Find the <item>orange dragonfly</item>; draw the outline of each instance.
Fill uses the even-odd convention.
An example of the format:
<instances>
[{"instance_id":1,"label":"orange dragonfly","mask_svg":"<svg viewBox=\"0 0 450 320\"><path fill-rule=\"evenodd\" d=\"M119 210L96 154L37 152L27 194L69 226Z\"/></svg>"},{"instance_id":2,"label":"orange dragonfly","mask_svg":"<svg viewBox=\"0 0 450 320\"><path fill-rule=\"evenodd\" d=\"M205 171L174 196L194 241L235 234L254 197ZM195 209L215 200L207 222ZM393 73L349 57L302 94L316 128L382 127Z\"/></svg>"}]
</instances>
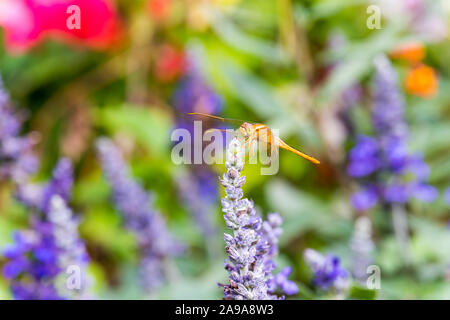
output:
<instances>
[{"instance_id":1,"label":"orange dragonfly","mask_svg":"<svg viewBox=\"0 0 450 320\"><path fill-rule=\"evenodd\" d=\"M272 130L267 126L263 124L254 124L247 122L243 122L239 128L239 135L243 138L245 143L253 144L253 142L262 142L271 147L271 150L277 149L277 147L284 149L293 153L315 164L320 164L320 161L290 146L277 136L273 134ZM223 122L230 121L235 121L242 122L241 120L233 119L229 119L221 117L203 113L194 112L187 115L206 117L206 118L215 119Z\"/></svg>"}]
</instances>

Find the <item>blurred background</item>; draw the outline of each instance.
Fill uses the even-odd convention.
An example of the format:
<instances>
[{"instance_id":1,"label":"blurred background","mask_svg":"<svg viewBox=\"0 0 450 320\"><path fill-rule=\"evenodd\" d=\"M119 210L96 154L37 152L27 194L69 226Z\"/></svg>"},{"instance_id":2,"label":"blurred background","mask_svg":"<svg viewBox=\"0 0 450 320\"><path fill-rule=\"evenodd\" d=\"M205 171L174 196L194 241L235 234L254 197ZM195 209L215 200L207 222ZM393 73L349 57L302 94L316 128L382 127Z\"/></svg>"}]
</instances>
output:
<instances>
[{"instance_id":1,"label":"blurred background","mask_svg":"<svg viewBox=\"0 0 450 320\"><path fill-rule=\"evenodd\" d=\"M300 289L287 299L328 299L336 296L313 282L314 272L302 256L306 248L337 256L353 282L344 295L348 299L450 299L450 189L450 77L450 1L403 0L399 1L279 0L144 0L132 1L0 0L0 71L4 88L0 103L9 104L21 127L12 134L27 140L20 151L6 157L9 119L4 110L0 111L0 135L2 146L0 185L0 248L21 242L14 235L16 230L39 229L32 223L37 210L24 200L32 187L47 184L61 158L71 160L74 172L72 195L66 202L79 222L79 237L89 257L87 268L92 281L91 294L100 299L220 299L224 296L217 284L227 282L223 236L225 229L220 200L225 194L217 178L226 171L224 165L175 165L171 159L173 128L192 128L183 115L188 112L200 112L261 123L280 130L280 137L289 144L321 160L318 167L282 149L278 174L271 176L260 175L260 165L246 165L244 195L253 200L260 215L277 211L283 219L277 267L293 267L289 277ZM168 234L184 248L164 258L165 281L149 291L141 274L145 249L139 227L124 223L133 206L156 212ZM26 275L29 265L19 267L16 255L4 252L0 261L4 273L0 280L0 299L10 299L21 295L11 287ZM26 155L39 160L26 176L11 177L11 162ZM131 170L127 182L114 176L114 151L107 148L112 141ZM381 273L381 289L369 290L366 286L366 266L377 265ZM66 26L68 3L81 7L81 29ZM167 241L166 236L151 232L153 241ZM151 202L137 195L142 191L151 195ZM29 258L29 249L13 247ZM103 148L99 147L98 138L107 137ZM131 195L125 195L129 183Z\"/></svg>"}]
</instances>

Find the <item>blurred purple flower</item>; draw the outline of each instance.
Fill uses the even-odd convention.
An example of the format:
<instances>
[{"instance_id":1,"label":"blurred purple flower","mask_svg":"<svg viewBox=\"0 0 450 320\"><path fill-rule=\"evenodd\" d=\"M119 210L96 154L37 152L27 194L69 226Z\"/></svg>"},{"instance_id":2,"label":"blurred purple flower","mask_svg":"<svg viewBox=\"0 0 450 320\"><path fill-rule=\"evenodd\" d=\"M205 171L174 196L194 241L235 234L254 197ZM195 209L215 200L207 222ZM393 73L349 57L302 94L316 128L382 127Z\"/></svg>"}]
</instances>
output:
<instances>
[{"instance_id":1,"label":"blurred purple flower","mask_svg":"<svg viewBox=\"0 0 450 320\"><path fill-rule=\"evenodd\" d=\"M169 232L163 219L157 212L153 211L150 198L146 191L136 182L131 177L128 168L120 152L111 140L105 138L100 138L97 143L97 148L105 176L108 180L113 190L113 195L115 206L122 215L127 228L133 232L136 238L140 252L141 259L140 261L142 277L142 286L150 292L161 286L164 282L165 277L164 264L167 259L178 255L182 252L183 248L172 236Z\"/></svg>"},{"instance_id":2,"label":"blurred purple flower","mask_svg":"<svg viewBox=\"0 0 450 320\"><path fill-rule=\"evenodd\" d=\"M90 278L87 271L90 259L83 241L79 236L78 229L79 221L73 217L71 209L67 207L65 200L56 193L50 200L48 218L49 221L52 225L52 232L56 246L58 247L58 253L57 260L59 267L63 270L69 271L69 267L79 267L81 279L78 288L71 290L67 288L66 296L69 296L84 299L90 297L89 286L90 288Z\"/></svg>"},{"instance_id":3,"label":"blurred purple flower","mask_svg":"<svg viewBox=\"0 0 450 320\"><path fill-rule=\"evenodd\" d=\"M408 153L406 142L402 139L394 137L387 137L385 142L384 149L384 153L386 160L386 167L394 173L397 174L401 174L405 172L408 168L409 159L410 157Z\"/></svg>"},{"instance_id":4,"label":"blurred purple flower","mask_svg":"<svg viewBox=\"0 0 450 320\"><path fill-rule=\"evenodd\" d=\"M352 204L355 209L361 211L367 210L373 207L377 204L378 200L378 193L377 188L373 186L369 186L357 192L352 195Z\"/></svg>"},{"instance_id":5,"label":"blurred purple flower","mask_svg":"<svg viewBox=\"0 0 450 320\"><path fill-rule=\"evenodd\" d=\"M326 291L333 287L337 292L341 292L347 289L349 284L349 276L348 271L341 266L339 258L337 256L331 255L324 256L312 249L306 249L304 252L304 257L314 273L313 284L314 285Z\"/></svg>"},{"instance_id":6,"label":"blurred purple flower","mask_svg":"<svg viewBox=\"0 0 450 320\"><path fill-rule=\"evenodd\" d=\"M365 284L368 276L367 271L367 267L372 264L373 259L372 257L374 248L374 244L372 240L372 225L370 219L366 216L362 216L356 219L354 229L353 235L350 242L350 246L352 259L352 274L360 283Z\"/></svg>"},{"instance_id":7,"label":"blurred purple flower","mask_svg":"<svg viewBox=\"0 0 450 320\"><path fill-rule=\"evenodd\" d=\"M215 227L211 217L212 208L218 200L218 192L216 176L206 165L193 165L191 168L191 173L185 175L177 181L181 197L195 221L202 231L205 236L210 237L215 231ZM203 76L195 65L195 59L191 55L190 60L191 65L187 74L180 82L173 96L173 102L179 116L176 128L184 128L193 134L194 126L194 122L185 118L186 113L196 112L209 114L213 115L218 113L222 110L223 104L222 98L207 84ZM208 125L207 121L202 121L203 130L211 129ZM193 149L197 147L193 145Z\"/></svg>"},{"instance_id":8,"label":"blurred purple flower","mask_svg":"<svg viewBox=\"0 0 450 320\"><path fill-rule=\"evenodd\" d=\"M288 278L292 271L292 267L285 267L277 274L273 277L269 283L269 289L271 293L275 292L277 287L285 294L288 295L294 295L298 293L299 291L298 286L292 281L288 279Z\"/></svg>"},{"instance_id":9,"label":"blurred purple flower","mask_svg":"<svg viewBox=\"0 0 450 320\"><path fill-rule=\"evenodd\" d=\"M216 177L212 172L205 168L205 169L192 172L187 172L177 178L178 189L181 198L192 215L198 227L202 231L206 238L212 237L216 231L216 227L212 219L214 215L215 209L214 205L217 201L217 196Z\"/></svg>"},{"instance_id":10,"label":"blurred purple flower","mask_svg":"<svg viewBox=\"0 0 450 320\"><path fill-rule=\"evenodd\" d=\"M390 203L399 203L403 204L407 202L409 199L410 195L408 187L406 185L397 183L392 183L394 184L387 185L384 190L384 194L383 195L385 200Z\"/></svg>"},{"instance_id":11,"label":"blurred purple flower","mask_svg":"<svg viewBox=\"0 0 450 320\"><path fill-rule=\"evenodd\" d=\"M56 165L52 173L52 178L45 184L35 184L28 182L24 182L18 185L16 193L18 200L28 207L48 214L50 207L50 201L53 196L58 195L66 202L70 201L73 182L73 170L71 161L67 158L61 158Z\"/></svg>"},{"instance_id":12,"label":"blurred purple flower","mask_svg":"<svg viewBox=\"0 0 450 320\"><path fill-rule=\"evenodd\" d=\"M195 70L191 70L181 81L176 90L174 96L174 104L177 110L181 114L185 114L191 112L196 112L210 114L215 114L221 111L223 103L222 98L214 92L210 86L205 81L199 71Z\"/></svg>"},{"instance_id":13,"label":"blurred purple flower","mask_svg":"<svg viewBox=\"0 0 450 320\"><path fill-rule=\"evenodd\" d=\"M287 279L292 270L290 267L283 268L278 274L274 275L272 274L276 267L274 260L278 254L278 245L279 239L282 233L282 229L281 227L283 220L281 216L277 213L272 213L267 215L267 220L263 222L260 233L262 237L262 241L266 241L267 247L267 252L265 255L265 270L268 275L268 280L267 280L269 292L273 294L279 289L286 295L292 295L297 293L298 291L297 285L292 281Z\"/></svg>"},{"instance_id":14,"label":"blurred purple flower","mask_svg":"<svg viewBox=\"0 0 450 320\"><path fill-rule=\"evenodd\" d=\"M67 158L61 158L58 162L52 173L52 178L43 189L43 192L41 202L41 210L44 212L48 212L50 208L50 202L52 198L57 195L62 198L63 201L68 202L71 197L72 188L73 184L73 170L71 161Z\"/></svg>"},{"instance_id":15,"label":"blurred purple flower","mask_svg":"<svg viewBox=\"0 0 450 320\"><path fill-rule=\"evenodd\" d=\"M414 155L409 158L409 160L408 165L409 169L414 175L416 180L421 181L426 181L428 178L430 174L430 169L423 159L422 156L418 155Z\"/></svg>"},{"instance_id":16,"label":"blurred purple flower","mask_svg":"<svg viewBox=\"0 0 450 320\"><path fill-rule=\"evenodd\" d=\"M32 229L24 231L18 231L14 233L14 243L3 249L3 257L9 260L3 267L3 274L4 278L10 280L13 298L18 300L29 299L60 299L53 281L60 271L57 262L57 248L53 240L50 224L41 222L35 220L32 224Z\"/></svg>"},{"instance_id":17,"label":"blurred purple flower","mask_svg":"<svg viewBox=\"0 0 450 320\"><path fill-rule=\"evenodd\" d=\"M448 204L450 205L450 187L448 188L444 191L444 201Z\"/></svg>"},{"instance_id":18,"label":"blurred purple flower","mask_svg":"<svg viewBox=\"0 0 450 320\"><path fill-rule=\"evenodd\" d=\"M376 132L382 141L385 136L389 139L394 138L406 138L408 131L404 116L404 102L397 85L397 76L395 71L386 56L377 56L374 62L376 71L375 75L373 96L372 119Z\"/></svg>"},{"instance_id":19,"label":"blurred purple flower","mask_svg":"<svg viewBox=\"0 0 450 320\"><path fill-rule=\"evenodd\" d=\"M420 155L409 152L407 144L408 130L404 114L404 102L397 85L397 77L393 67L385 56L378 56L375 61L376 70L374 88L372 114L372 119L375 130L375 137L362 136L358 137L356 144L350 152L347 171L351 177L366 179L361 181L363 189L354 194L352 198L353 207L360 211L366 210L376 205L379 200L388 203L406 203L413 197L424 202L429 202L435 200L437 196L437 192L434 188L426 183L430 170ZM413 179L409 178L412 173Z\"/></svg>"},{"instance_id":20,"label":"blurred purple flower","mask_svg":"<svg viewBox=\"0 0 450 320\"><path fill-rule=\"evenodd\" d=\"M10 180L16 183L19 183L27 180L29 176L37 170L38 162L32 153L32 147L35 143L34 138L30 135L22 137L20 133L22 122L20 115L14 112L10 102L9 97L3 87L2 81L0 77L0 182L4 180Z\"/></svg>"},{"instance_id":21,"label":"blurred purple flower","mask_svg":"<svg viewBox=\"0 0 450 320\"><path fill-rule=\"evenodd\" d=\"M426 203L434 201L438 196L438 192L436 188L428 184L424 183L419 183L417 184L412 186L412 195L419 200Z\"/></svg>"},{"instance_id":22,"label":"blurred purple flower","mask_svg":"<svg viewBox=\"0 0 450 320\"><path fill-rule=\"evenodd\" d=\"M363 177L368 175L372 173L378 169L380 164L379 157L378 158L379 149L378 145L375 139L371 137L361 135L357 137L357 142L355 146L350 152L350 162L347 168L349 175L353 177Z\"/></svg>"},{"instance_id":23,"label":"blurred purple flower","mask_svg":"<svg viewBox=\"0 0 450 320\"><path fill-rule=\"evenodd\" d=\"M70 210L66 205L64 198L69 200L72 186L72 167L70 161L63 158L57 165L49 182L43 186L35 186L38 190L33 201L27 202L33 214L29 230L19 231L14 234L14 243L4 248L3 255L8 261L3 267L3 276L11 281L11 289L15 299L60 299L76 296L69 293L63 294L55 285L56 278L65 271L69 265L77 265L83 269L83 274L88 261L88 256L82 241L78 236L77 223L74 219ZM47 196L50 200L46 206Z\"/></svg>"}]
</instances>

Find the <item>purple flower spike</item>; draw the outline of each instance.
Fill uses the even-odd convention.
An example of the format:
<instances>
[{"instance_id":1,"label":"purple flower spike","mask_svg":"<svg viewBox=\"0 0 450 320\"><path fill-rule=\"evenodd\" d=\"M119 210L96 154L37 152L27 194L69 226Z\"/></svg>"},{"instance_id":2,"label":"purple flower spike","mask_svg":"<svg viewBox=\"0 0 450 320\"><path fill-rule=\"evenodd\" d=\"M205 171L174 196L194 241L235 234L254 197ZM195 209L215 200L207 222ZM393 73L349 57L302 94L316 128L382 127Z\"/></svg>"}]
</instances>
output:
<instances>
[{"instance_id":1,"label":"purple flower spike","mask_svg":"<svg viewBox=\"0 0 450 320\"><path fill-rule=\"evenodd\" d=\"M187 172L180 175L177 180L180 197L184 202L189 211L192 215L196 224L202 232L206 239L211 239L216 232L216 227L212 218L215 212L214 203L217 203L217 197L216 176L206 168L198 172Z\"/></svg>"},{"instance_id":2,"label":"purple flower spike","mask_svg":"<svg viewBox=\"0 0 450 320\"><path fill-rule=\"evenodd\" d=\"M355 193L352 197L352 203L354 208L360 211L364 211L369 209L375 206L378 202L378 193L376 187L370 186Z\"/></svg>"},{"instance_id":3,"label":"purple flower spike","mask_svg":"<svg viewBox=\"0 0 450 320\"><path fill-rule=\"evenodd\" d=\"M66 296L84 299L90 297L89 289L91 280L88 274L87 268L90 260L84 242L79 238L78 229L78 221L74 218L71 210L67 206L63 198L59 195L55 194L50 201L49 212L48 217L53 226L52 231L55 243L59 250L58 257L58 264L61 269L67 272L71 271L79 271L80 281L74 284L74 288L71 290L66 289Z\"/></svg>"},{"instance_id":4,"label":"purple flower spike","mask_svg":"<svg viewBox=\"0 0 450 320\"><path fill-rule=\"evenodd\" d=\"M183 251L183 247L176 241L169 232L163 219L159 214L151 209L151 201L146 191L130 177L129 170L116 146L108 138L101 138L97 143L97 147L104 173L108 180L113 190L113 196L116 207L123 217L126 227L133 232L136 238L140 252L141 260L142 285L148 292L152 292L163 284L165 279L164 264L167 259L178 255Z\"/></svg>"},{"instance_id":5,"label":"purple flower spike","mask_svg":"<svg viewBox=\"0 0 450 320\"><path fill-rule=\"evenodd\" d=\"M243 193L241 188L245 181L245 177L240 175L244 167L243 158L243 147L236 137L230 143L227 150L227 160L226 162L227 172L221 180L226 192L226 197L222 199L222 209L227 227L232 230L232 234L225 234L226 250L228 257L225 268L229 273L229 284L222 285L225 297L225 299L236 300L262 300L275 299L276 297L269 294L267 285L268 277L264 269L265 262L264 255L267 251L269 246L265 241L261 239L260 230L262 223L261 219L257 214L252 202L247 199L243 199Z\"/></svg>"},{"instance_id":6,"label":"purple flower spike","mask_svg":"<svg viewBox=\"0 0 450 320\"><path fill-rule=\"evenodd\" d=\"M8 260L3 269L3 276L10 280L14 299L55 299L74 298L85 299L90 297L88 290L88 276L86 271L89 260L84 244L78 233L78 221L73 217L72 212L67 206L65 199L70 199L72 180L72 167L70 161L62 159L54 170L52 178L46 185L32 185L37 189L36 197L26 203L30 208L32 215L31 226L29 230L16 232L14 236L14 243L3 250L3 256ZM56 284L67 282L57 280L62 277L66 278L67 272L80 271L81 281L76 281L73 287L62 287Z\"/></svg>"},{"instance_id":7,"label":"purple flower spike","mask_svg":"<svg viewBox=\"0 0 450 320\"><path fill-rule=\"evenodd\" d=\"M41 202L41 211L48 212L50 208L50 202L52 198L57 194L63 201L67 202L70 201L73 182L73 170L71 161L66 158L62 158L57 164L53 171L52 178L48 184L44 188L42 197Z\"/></svg>"},{"instance_id":8,"label":"purple flower spike","mask_svg":"<svg viewBox=\"0 0 450 320\"><path fill-rule=\"evenodd\" d=\"M209 114L217 114L222 108L223 102L220 96L215 93L207 84L204 80L202 75L197 70L191 70L178 87L174 96L174 103L179 113L184 114L191 112L197 112Z\"/></svg>"},{"instance_id":9,"label":"purple flower spike","mask_svg":"<svg viewBox=\"0 0 450 320\"><path fill-rule=\"evenodd\" d=\"M288 278L292 271L292 267L285 267L277 274L273 277L270 288L271 287L272 288L271 292L275 291L273 288L279 287L284 294L288 295L294 295L298 293L299 291L298 286L292 281L288 279Z\"/></svg>"},{"instance_id":10,"label":"purple flower spike","mask_svg":"<svg viewBox=\"0 0 450 320\"><path fill-rule=\"evenodd\" d=\"M281 227L282 219L277 213L269 214L267 220L263 222L256 212L253 202L243 197L242 187L245 182L245 177L240 175L244 165L243 159L244 155L242 146L238 139L234 138L230 143L227 150L227 159L226 164L227 172L223 176L220 183L225 187L226 196L222 200L222 209L227 227L231 230L232 234L225 233L224 237L228 259L225 263L225 268L229 273L229 284L219 284L223 287L224 299L235 300L268 300L279 299L274 293L278 287L287 294L294 294L296 286L292 281L287 280L288 273L284 271L274 278L272 272L276 267L273 260L278 253L278 242L282 231Z\"/></svg>"},{"instance_id":11,"label":"purple flower spike","mask_svg":"<svg viewBox=\"0 0 450 320\"><path fill-rule=\"evenodd\" d=\"M446 189L444 193L444 200L449 206L450 204L450 187Z\"/></svg>"},{"instance_id":12,"label":"purple flower spike","mask_svg":"<svg viewBox=\"0 0 450 320\"><path fill-rule=\"evenodd\" d=\"M366 216L360 216L355 222L354 232L350 243L350 247L352 254L352 273L355 278L364 285L366 283L367 275L367 267L371 264L373 260L372 256L374 248L374 244L372 240L372 225L370 219Z\"/></svg>"},{"instance_id":13,"label":"purple flower spike","mask_svg":"<svg viewBox=\"0 0 450 320\"><path fill-rule=\"evenodd\" d=\"M60 196L66 203L71 199L71 195L73 182L73 169L71 161L65 157L59 160L52 173L52 177L49 182L43 185L37 184L32 184L28 182L20 184L16 193L18 200L28 207L37 210L41 212L48 213L50 208L50 201L53 196L56 195Z\"/></svg>"},{"instance_id":14,"label":"purple flower spike","mask_svg":"<svg viewBox=\"0 0 450 320\"><path fill-rule=\"evenodd\" d=\"M430 172L429 168L423 160L421 155L411 153L408 149L408 128L404 114L404 102L397 85L397 77L394 69L387 58L379 55L375 61L376 70L373 97L372 120L375 131L374 137L360 136L357 140L356 144L350 152L347 171L350 176L362 179L363 190L353 194L352 203L356 210L363 211L371 208L379 202L386 204L405 204L413 197L423 202L430 202L437 198L437 191L426 183Z\"/></svg>"},{"instance_id":15,"label":"purple flower spike","mask_svg":"<svg viewBox=\"0 0 450 320\"><path fill-rule=\"evenodd\" d=\"M350 162L347 170L350 176L355 177L363 177L368 175L372 173L379 168L379 161L378 157L379 149L378 145L375 139L370 137L361 135L358 138L356 146L351 150L350 155Z\"/></svg>"},{"instance_id":16,"label":"purple flower spike","mask_svg":"<svg viewBox=\"0 0 450 320\"><path fill-rule=\"evenodd\" d=\"M14 112L10 102L8 94L4 90L1 78L0 79L0 182L7 180L17 183L21 183L27 180L29 176L37 170L38 164L37 158L33 155L32 150L35 140L31 135L23 137L20 134L22 123L21 116Z\"/></svg>"},{"instance_id":17,"label":"purple flower spike","mask_svg":"<svg viewBox=\"0 0 450 320\"><path fill-rule=\"evenodd\" d=\"M404 117L404 102L399 90L397 82L397 75L389 60L384 56L378 56L375 60L374 64L376 69L374 89L373 106L372 113L374 126L379 136L383 136L401 138L405 138L409 132Z\"/></svg>"}]
</instances>

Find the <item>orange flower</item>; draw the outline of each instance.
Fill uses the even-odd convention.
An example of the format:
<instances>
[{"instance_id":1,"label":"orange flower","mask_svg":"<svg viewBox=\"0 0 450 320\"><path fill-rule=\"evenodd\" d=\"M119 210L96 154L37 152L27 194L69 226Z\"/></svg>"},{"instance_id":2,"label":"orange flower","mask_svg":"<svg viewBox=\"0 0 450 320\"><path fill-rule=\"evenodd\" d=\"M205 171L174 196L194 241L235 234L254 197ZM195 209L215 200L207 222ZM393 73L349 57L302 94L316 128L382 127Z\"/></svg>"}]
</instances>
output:
<instances>
[{"instance_id":1,"label":"orange flower","mask_svg":"<svg viewBox=\"0 0 450 320\"><path fill-rule=\"evenodd\" d=\"M413 64L422 61L426 55L425 48L421 43L411 42L413 43L410 43L404 44L394 49L391 53L391 57L395 59L401 59Z\"/></svg>"},{"instance_id":2,"label":"orange flower","mask_svg":"<svg viewBox=\"0 0 450 320\"><path fill-rule=\"evenodd\" d=\"M147 6L148 4L148 11L150 14L156 21L161 22L167 19L170 13L172 5L172 1L170 0L149 0Z\"/></svg>"},{"instance_id":3,"label":"orange flower","mask_svg":"<svg viewBox=\"0 0 450 320\"><path fill-rule=\"evenodd\" d=\"M412 68L408 73L405 80L406 91L411 94L417 95L426 98L432 97L437 91L438 84L437 77L434 69L428 66L424 65L419 65Z\"/></svg>"}]
</instances>

